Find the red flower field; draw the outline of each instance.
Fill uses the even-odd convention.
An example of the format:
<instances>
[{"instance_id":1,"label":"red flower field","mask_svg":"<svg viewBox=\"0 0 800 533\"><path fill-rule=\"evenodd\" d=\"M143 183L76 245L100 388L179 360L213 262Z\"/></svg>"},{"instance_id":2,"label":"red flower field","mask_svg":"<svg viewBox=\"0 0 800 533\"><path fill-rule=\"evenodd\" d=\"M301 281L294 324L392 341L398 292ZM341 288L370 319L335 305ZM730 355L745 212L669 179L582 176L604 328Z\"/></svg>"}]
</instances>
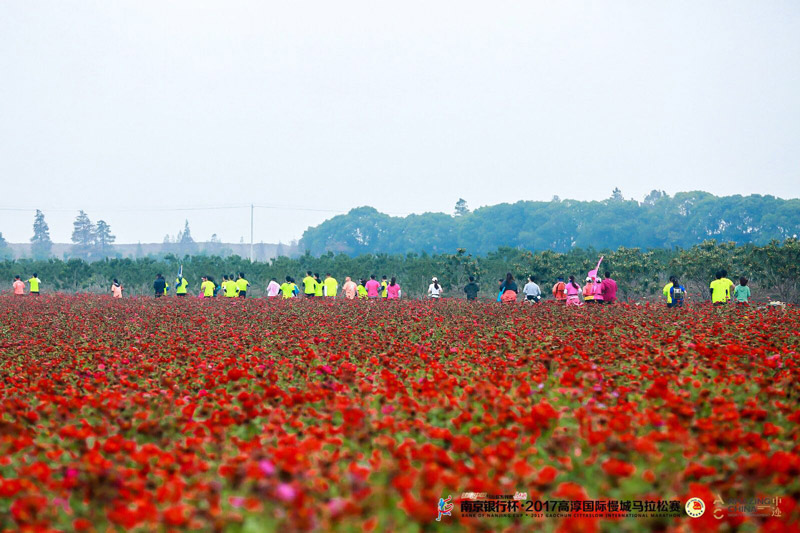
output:
<instances>
[{"instance_id":1,"label":"red flower field","mask_svg":"<svg viewBox=\"0 0 800 533\"><path fill-rule=\"evenodd\" d=\"M490 530L634 531L799 530L800 423L800 311L748 308L614 306L567 309L554 305L469 304L465 301L405 302L132 299L118 300L94 296L0 297L0 530L185 529L251 531L341 530L345 531ZM464 517L461 510L463 492L511 495L524 491L526 499L569 503L584 500L680 501L680 516L545 514ZM781 498L777 507L746 517L714 502L753 497ZM690 497L702 498L706 513L691 519L682 507ZM454 510L437 522L437 502L452 495Z\"/></svg>"}]
</instances>

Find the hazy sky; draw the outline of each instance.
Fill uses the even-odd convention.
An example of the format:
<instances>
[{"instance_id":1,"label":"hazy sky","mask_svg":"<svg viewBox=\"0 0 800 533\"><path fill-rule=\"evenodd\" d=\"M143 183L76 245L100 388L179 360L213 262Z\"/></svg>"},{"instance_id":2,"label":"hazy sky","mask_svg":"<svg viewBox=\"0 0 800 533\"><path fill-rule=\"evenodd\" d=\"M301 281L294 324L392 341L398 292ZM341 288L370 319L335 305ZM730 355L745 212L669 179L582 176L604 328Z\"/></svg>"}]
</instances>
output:
<instances>
[{"instance_id":1,"label":"hazy sky","mask_svg":"<svg viewBox=\"0 0 800 533\"><path fill-rule=\"evenodd\" d=\"M42 208L55 241L68 242L77 209L84 208L93 220L106 219L120 242L160 242L166 233L175 234L188 217L195 239L206 240L214 231L225 241L249 240L249 209L197 211L144 211L140 209L255 204L339 211L366 204L391 213L450 211L460 196L472 206L549 198L604 199L616 185L625 196L640 199L653 188L675 191L700 189L719 194L758 193L797 198L800 173L800 5L798 1L577 2L529 1L322 2L78 1L0 2L0 207ZM257 209L255 241L288 242L333 212ZM10 242L29 240L33 211L0 211L0 230Z\"/></svg>"}]
</instances>

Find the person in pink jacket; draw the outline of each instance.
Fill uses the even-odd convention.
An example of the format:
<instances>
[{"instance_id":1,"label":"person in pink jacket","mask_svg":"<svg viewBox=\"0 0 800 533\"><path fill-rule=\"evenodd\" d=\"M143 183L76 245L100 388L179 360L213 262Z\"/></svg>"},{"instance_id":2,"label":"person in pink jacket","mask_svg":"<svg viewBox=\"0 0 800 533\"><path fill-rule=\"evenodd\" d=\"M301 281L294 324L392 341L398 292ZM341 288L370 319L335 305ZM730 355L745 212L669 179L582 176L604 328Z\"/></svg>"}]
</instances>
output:
<instances>
[{"instance_id":1,"label":"person in pink jacket","mask_svg":"<svg viewBox=\"0 0 800 533\"><path fill-rule=\"evenodd\" d=\"M387 295L387 299L399 299L401 295L401 290L400 286L396 281L396 277L392 277L390 283L386 286Z\"/></svg>"},{"instance_id":2,"label":"person in pink jacket","mask_svg":"<svg viewBox=\"0 0 800 533\"><path fill-rule=\"evenodd\" d=\"M352 281L350 277L346 277L345 283L343 284L342 289L344 292L346 298L352 300L356 298L357 292L357 287L356 283Z\"/></svg>"},{"instance_id":3,"label":"person in pink jacket","mask_svg":"<svg viewBox=\"0 0 800 533\"><path fill-rule=\"evenodd\" d=\"M365 287L367 291L368 298L375 299L379 297L380 289L380 283L376 280L376 276L374 274L370 276L370 280L365 283Z\"/></svg>"},{"instance_id":4,"label":"person in pink jacket","mask_svg":"<svg viewBox=\"0 0 800 533\"><path fill-rule=\"evenodd\" d=\"M581 306L582 304L580 297L582 292L581 288L575 281L575 276L569 276L569 280L566 284L566 298L567 296L566 305L569 306Z\"/></svg>"}]
</instances>

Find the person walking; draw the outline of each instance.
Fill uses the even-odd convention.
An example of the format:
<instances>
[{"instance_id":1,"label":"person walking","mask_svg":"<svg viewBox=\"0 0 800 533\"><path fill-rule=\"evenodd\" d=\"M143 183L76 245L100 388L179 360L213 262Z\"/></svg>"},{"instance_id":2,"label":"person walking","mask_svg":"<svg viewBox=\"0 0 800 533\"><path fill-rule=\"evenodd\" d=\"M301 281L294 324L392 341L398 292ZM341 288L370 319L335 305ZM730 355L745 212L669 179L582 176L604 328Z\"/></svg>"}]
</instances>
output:
<instances>
[{"instance_id":1,"label":"person walking","mask_svg":"<svg viewBox=\"0 0 800 533\"><path fill-rule=\"evenodd\" d=\"M222 287L224 298L235 298L239 296L239 290L237 281L233 280L231 276L224 276L225 280L221 283Z\"/></svg>"},{"instance_id":2,"label":"person walking","mask_svg":"<svg viewBox=\"0 0 800 533\"><path fill-rule=\"evenodd\" d=\"M324 296L324 289L322 281L318 272L314 274L315 282L315 297L320 298Z\"/></svg>"},{"instance_id":3,"label":"person walking","mask_svg":"<svg viewBox=\"0 0 800 533\"><path fill-rule=\"evenodd\" d=\"M188 281L181 275L177 275L175 283L175 292L176 296L181 297L186 297L187 293L188 285Z\"/></svg>"},{"instance_id":4,"label":"person walking","mask_svg":"<svg viewBox=\"0 0 800 533\"><path fill-rule=\"evenodd\" d=\"M566 285L565 289L566 299L566 306L581 306L582 304L580 297L582 292L581 288L575 281L575 276L569 276L569 281Z\"/></svg>"},{"instance_id":5,"label":"person walking","mask_svg":"<svg viewBox=\"0 0 800 533\"><path fill-rule=\"evenodd\" d=\"M279 295L281 286L277 282L276 278L272 277L267 287L267 294L268 298L273 298Z\"/></svg>"},{"instance_id":6,"label":"person walking","mask_svg":"<svg viewBox=\"0 0 800 533\"><path fill-rule=\"evenodd\" d=\"M668 283L664 288L662 292L666 297L667 301L667 308L679 307L683 307L686 294L686 290L684 286L682 286L676 276L671 276Z\"/></svg>"},{"instance_id":7,"label":"person walking","mask_svg":"<svg viewBox=\"0 0 800 533\"><path fill-rule=\"evenodd\" d=\"M590 277L586 277L586 282L583 288L584 303L594 303L595 281Z\"/></svg>"},{"instance_id":8,"label":"person walking","mask_svg":"<svg viewBox=\"0 0 800 533\"><path fill-rule=\"evenodd\" d=\"M561 303L567 301L566 289L566 285L564 282L563 277L558 277L557 280L552 289L552 293L557 303Z\"/></svg>"},{"instance_id":9,"label":"person walking","mask_svg":"<svg viewBox=\"0 0 800 533\"><path fill-rule=\"evenodd\" d=\"M443 293L443 288L439 283L437 277L433 277L432 282L429 286L427 295L428 294L429 298L437 300L440 299Z\"/></svg>"},{"instance_id":10,"label":"person walking","mask_svg":"<svg viewBox=\"0 0 800 533\"><path fill-rule=\"evenodd\" d=\"M338 282L330 273L326 273L325 279L323 283L324 287L324 296L331 298L336 298L338 289Z\"/></svg>"},{"instance_id":11,"label":"person walking","mask_svg":"<svg viewBox=\"0 0 800 533\"><path fill-rule=\"evenodd\" d=\"M350 277L346 277L345 282L343 285L343 290L346 298L353 301L356 297L358 291L356 283L352 281Z\"/></svg>"},{"instance_id":12,"label":"person walking","mask_svg":"<svg viewBox=\"0 0 800 533\"><path fill-rule=\"evenodd\" d=\"M210 276L202 276L202 282L200 286L200 292L203 298L214 298L216 290L216 286L213 280Z\"/></svg>"},{"instance_id":13,"label":"person walking","mask_svg":"<svg viewBox=\"0 0 800 533\"><path fill-rule=\"evenodd\" d=\"M602 290L603 290L602 281L599 276L593 279L593 290L594 304L599 304L601 305L605 303L604 296ZM585 293L584 298L585 300Z\"/></svg>"},{"instance_id":14,"label":"person walking","mask_svg":"<svg viewBox=\"0 0 800 533\"><path fill-rule=\"evenodd\" d=\"M740 277L739 284L735 287L734 292L734 297L733 299L736 304L748 304L751 293L750 287L748 285L748 279L745 277Z\"/></svg>"},{"instance_id":15,"label":"person walking","mask_svg":"<svg viewBox=\"0 0 800 533\"><path fill-rule=\"evenodd\" d=\"M387 276L383 274L380 284L380 294L381 298L387 298L388 296L387 289L388 285Z\"/></svg>"},{"instance_id":16,"label":"person walking","mask_svg":"<svg viewBox=\"0 0 800 533\"><path fill-rule=\"evenodd\" d=\"M609 271L604 271L604 278L601 283L601 291L602 299L604 304L612 304L616 302L617 296L617 283L612 279Z\"/></svg>"},{"instance_id":17,"label":"person walking","mask_svg":"<svg viewBox=\"0 0 800 533\"><path fill-rule=\"evenodd\" d=\"M367 299L368 297L368 292L365 285L366 283L365 279L361 279L359 284L357 288L358 292L358 298L361 299Z\"/></svg>"},{"instance_id":18,"label":"person walking","mask_svg":"<svg viewBox=\"0 0 800 533\"><path fill-rule=\"evenodd\" d=\"M235 283L239 298L246 298L247 293L250 283L246 280L244 272L239 272L238 277Z\"/></svg>"},{"instance_id":19,"label":"person walking","mask_svg":"<svg viewBox=\"0 0 800 533\"><path fill-rule=\"evenodd\" d=\"M307 275L302 281L304 288L304 294L306 298L314 298L316 291L316 282L313 276L311 271L307 271Z\"/></svg>"},{"instance_id":20,"label":"person walking","mask_svg":"<svg viewBox=\"0 0 800 533\"><path fill-rule=\"evenodd\" d=\"M386 297L388 300L401 298L401 289L400 285L396 282L396 277L392 277L386 288L386 292L387 296Z\"/></svg>"},{"instance_id":21,"label":"person walking","mask_svg":"<svg viewBox=\"0 0 800 533\"><path fill-rule=\"evenodd\" d=\"M536 303L540 301L541 297L541 289L535 282L534 276L530 275L526 284L523 288L523 293L525 296L525 301L532 303Z\"/></svg>"},{"instance_id":22,"label":"person walking","mask_svg":"<svg viewBox=\"0 0 800 533\"><path fill-rule=\"evenodd\" d=\"M723 285L727 285L727 301L731 301L733 297L735 288L733 281L727 278L727 272L724 268L720 270L721 277L720 279Z\"/></svg>"},{"instance_id":23,"label":"person walking","mask_svg":"<svg viewBox=\"0 0 800 533\"><path fill-rule=\"evenodd\" d=\"M38 278L37 273L34 272L31 278L27 282L29 285L29 291L30 295L38 296L40 292L40 288L41 280Z\"/></svg>"},{"instance_id":24,"label":"person walking","mask_svg":"<svg viewBox=\"0 0 800 533\"><path fill-rule=\"evenodd\" d=\"M469 281L467 285L462 289L466 295L467 300L470 301L476 300L479 292L479 285L475 281L474 276L469 276Z\"/></svg>"},{"instance_id":25,"label":"person walking","mask_svg":"<svg viewBox=\"0 0 800 533\"><path fill-rule=\"evenodd\" d=\"M503 284L500 289L501 295L501 303L510 303L515 302L518 294L518 287L511 272L508 272L505 279Z\"/></svg>"},{"instance_id":26,"label":"person walking","mask_svg":"<svg viewBox=\"0 0 800 533\"><path fill-rule=\"evenodd\" d=\"M163 275L159 273L153 283L154 295L157 298L164 296L166 292L166 281L163 276Z\"/></svg>"},{"instance_id":27,"label":"person walking","mask_svg":"<svg viewBox=\"0 0 800 533\"><path fill-rule=\"evenodd\" d=\"M376 279L376 275L372 274L367 282L366 281L365 287L367 291L367 295L369 299L376 299L380 297L380 293L381 287L380 283Z\"/></svg>"},{"instance_id":28,"label":"person walking","mask_svg":"<svg viewBox=\"0 0 800 533\"><path fill-rule=\"evenodd\" d=\"M290 276L286 276L284 283L280 285L281 294L284 299L289 299L295 297L294 288L295 286Z\"/></svg>"},{"instance_id":29,"label":"person walking","mask_svg":"<svg viewBox=\"0 0 800 533\"><path fill-rule=\"evenodd\" d=\"M19 275L16 275L13 284L12 282L13 291L16 296L24 296L25 283L21 280Z\"/></svg>"},{"instance_id":30,"label":"person walking","mask_svg":"<svg viewBox=\"0 0 800 533\"><path fill-rule=\"evenodd\" d=\"M729 288L730 286L728 282L731 280L723 281L723 275L721 271L715 273L715 278L709 285L712 304L716 306L720 306L726 304L730 299Z\"/></svg>"},{"instance_id":31,"label":"person walking","mask_svg":"<svg viewBox=\"0 0 800 533\"><path fill-rule=\"evenodd\" d=\"M124 288L116 278L114 278L111 286L111 290L113 298L121 299L122 297Z\"/></svg>"}]
</instances>

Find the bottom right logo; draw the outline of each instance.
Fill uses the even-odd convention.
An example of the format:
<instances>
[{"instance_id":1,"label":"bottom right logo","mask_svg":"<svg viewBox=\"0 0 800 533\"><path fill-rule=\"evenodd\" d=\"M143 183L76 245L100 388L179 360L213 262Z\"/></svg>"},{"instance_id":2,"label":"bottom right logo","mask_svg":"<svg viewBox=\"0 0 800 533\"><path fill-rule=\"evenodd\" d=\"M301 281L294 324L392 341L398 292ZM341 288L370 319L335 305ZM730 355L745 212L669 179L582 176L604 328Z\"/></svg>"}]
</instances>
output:
<instances>
[{"instance_id":1,"label":"bottom right logo","mask_svg":"<svg viewBox=\"0 0 800 533\"><path fill-rule=\"evenodd\" d=\"M704 514L705 510L705 505L702 499L698 498L690 498L686 503L685 508L687 515L693 518L699 518Z\"/></svg>"}]
</instances>

